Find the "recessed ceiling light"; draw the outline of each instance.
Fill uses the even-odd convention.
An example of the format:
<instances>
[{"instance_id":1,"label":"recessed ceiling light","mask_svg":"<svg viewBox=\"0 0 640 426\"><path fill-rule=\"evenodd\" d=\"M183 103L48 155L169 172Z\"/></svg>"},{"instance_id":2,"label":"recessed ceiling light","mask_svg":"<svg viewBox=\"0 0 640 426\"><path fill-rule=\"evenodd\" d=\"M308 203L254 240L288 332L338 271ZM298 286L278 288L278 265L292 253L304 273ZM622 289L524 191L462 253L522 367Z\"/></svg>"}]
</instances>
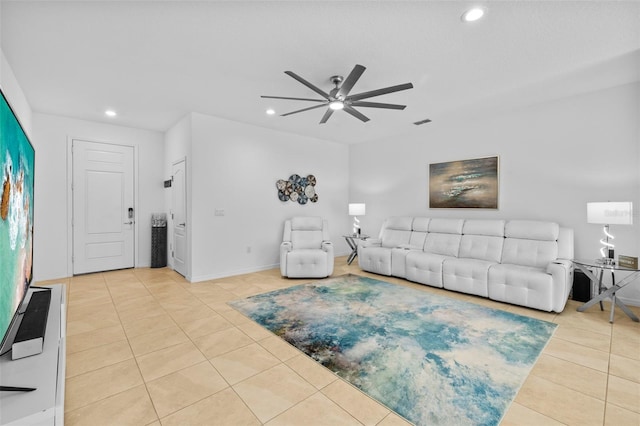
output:
<instances>
[{"instance_id":1,"label":"recessed ceiling light","mask_svg":"<svg viewBox=\"0 0 640 426\"><path fill-rule=\"evenodd\" d=\"M275 110L271 108L270 108L265 111L267 115L273 115L275 114Z\"/></svg>"},{"instance_id":2,"label":"recessed ceiling light","mask_svg":"<svg viewBox=\"0 0 640 426\"><path fill-rule=\"evenodd\" d=\"M114 117L118 114L115 111L111 110L106 110L105 113L108 117Z\"/></svg>"},{"instance_id":3,"label":"recessed ceiling light","mask_svg":"<svg viewBox=\"0 0 640 426\"><path fill-rule=\"evenodd\" d=\"M473 22L479 20L483 16L485 12L483 8L476 7L468 10L461 16L461 20L464 22Z\"/></svg>"}]
</instances>

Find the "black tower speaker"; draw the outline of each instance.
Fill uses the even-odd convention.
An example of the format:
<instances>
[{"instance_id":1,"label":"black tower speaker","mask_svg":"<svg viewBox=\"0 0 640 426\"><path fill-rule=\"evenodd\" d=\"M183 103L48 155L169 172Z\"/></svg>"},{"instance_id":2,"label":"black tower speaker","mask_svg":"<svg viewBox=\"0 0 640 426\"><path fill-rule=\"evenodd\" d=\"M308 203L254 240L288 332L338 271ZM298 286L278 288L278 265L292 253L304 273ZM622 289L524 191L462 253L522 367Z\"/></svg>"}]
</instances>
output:
<instances>
[{"instance_id":1,"label":"black tower speaker","mask_svg":"<svg viewBox=\"0 0 640 426\"><path fill-rule=\"evenodd\" d=\"M573 289L573 294L572 299L577 301L584 302L588 302L591 298L591 280L582 272L576 269L574 270Z\"/></svg>"}]
</instances>

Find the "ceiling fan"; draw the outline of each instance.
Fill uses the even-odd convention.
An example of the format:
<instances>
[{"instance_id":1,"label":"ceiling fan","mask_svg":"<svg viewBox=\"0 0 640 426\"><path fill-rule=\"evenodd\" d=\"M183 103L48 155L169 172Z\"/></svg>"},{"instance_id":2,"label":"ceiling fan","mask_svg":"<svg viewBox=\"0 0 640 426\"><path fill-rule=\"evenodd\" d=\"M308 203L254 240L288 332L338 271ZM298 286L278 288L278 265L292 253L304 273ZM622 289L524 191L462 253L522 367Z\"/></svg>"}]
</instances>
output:
<instances>
[{"instance_id":1,"label":"ceiling fan","mask_svg":"<svg viewBox=\"0 0 640 426\"><path fill-rule=\"evenodd\" d=\"M325 124L335 110L342 110L359 119L364 122L370 121L368 117L358 111L354 107L380 108L401 110L405 109L406 105L402 105L385 103L362 101L364 99L413 88L412 82L361 93L352 95L348 95L366 68L361 65L356 65L346 79L338 75L330 77L330 81L336 86L328 93L327 93L291 71L285 71L285 73L323 97L323 99L319 99L273 96L269 96L263 95L262 98L294 100L317 102L320 104L283 114L280 116L286 116L326 106L328 106L327 110L321 119L320 124Z\"/></svg>"}]
</instances>

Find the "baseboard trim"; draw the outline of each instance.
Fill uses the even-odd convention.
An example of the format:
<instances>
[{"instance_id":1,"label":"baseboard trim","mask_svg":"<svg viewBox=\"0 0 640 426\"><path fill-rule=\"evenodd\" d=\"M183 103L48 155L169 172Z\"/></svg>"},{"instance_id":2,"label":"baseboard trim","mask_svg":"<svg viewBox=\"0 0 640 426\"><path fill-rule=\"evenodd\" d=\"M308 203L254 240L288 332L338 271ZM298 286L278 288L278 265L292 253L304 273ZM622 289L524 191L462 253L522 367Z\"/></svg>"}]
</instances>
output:
<instances>
[{"instance_id":1,"label":"baseboard trim","mask_svg":"<svg viewBox=\"0 0 640 426\"><path fill-rule=\"evenodd\" d=\"M640 300L617 296L618 299L627 305L636 307L640 307Z\"/></svg>"},{"instance_id":2,"label":"baseboard trim","mask_svg":"<svg viewBox=\"0 0 640 426\"><path fill-rule=\"evenodd\" d=\"M198 276L189 278L189 281L193 283L215 279L217 279L240 275L268 270L272 269L279 268L279 263L277 264L265 265L228 271L217 273Z\"/></svg>"}]
</instances>

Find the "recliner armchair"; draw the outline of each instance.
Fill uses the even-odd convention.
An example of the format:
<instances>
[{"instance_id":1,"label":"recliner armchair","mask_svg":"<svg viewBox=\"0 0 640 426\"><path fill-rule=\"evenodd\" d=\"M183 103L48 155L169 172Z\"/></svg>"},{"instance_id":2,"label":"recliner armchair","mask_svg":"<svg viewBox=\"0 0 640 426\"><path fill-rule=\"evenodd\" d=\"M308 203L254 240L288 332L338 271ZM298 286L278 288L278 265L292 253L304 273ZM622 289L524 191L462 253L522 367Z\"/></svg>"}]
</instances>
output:
<instances>
[{"instance_id":1,"label":"recliner armchair","mask_svg":"<svg viewBox=\"0 0 640 426\"><path fill-rule=\"evenodd\" d=\"M280 249L280 267L282 276L292 278L313 278L328 277L333 273L334 263L334 249L329 234L327 221L319 217L294 217L285 221L283 239Z\"/></svg>"}]
</instances>

